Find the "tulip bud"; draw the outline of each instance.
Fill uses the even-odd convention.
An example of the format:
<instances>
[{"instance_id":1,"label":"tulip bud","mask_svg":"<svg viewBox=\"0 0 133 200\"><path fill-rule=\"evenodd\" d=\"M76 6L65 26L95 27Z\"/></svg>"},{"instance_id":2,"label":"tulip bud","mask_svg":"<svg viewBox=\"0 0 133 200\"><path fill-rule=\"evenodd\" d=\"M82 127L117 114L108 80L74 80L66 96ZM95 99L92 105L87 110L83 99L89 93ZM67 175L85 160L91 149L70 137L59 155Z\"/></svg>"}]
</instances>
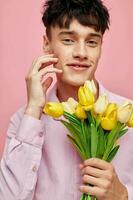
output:
<instances>
[{"instance_id":1,"label":"tulip bud","mask_svg":"<svg viewBox=\"0 0 133 200\"><path fill-rule=\"evenodd\" d=\"M117 121L117 105L113 103L109 103L103 117L101 117L101 125L103 129L108 130L108 131L113 129L116 125Z\"/></svg>"},{"instance_id":2,"label":"tulip bud","mask_svg":"<svg viewBox=\"0 0 133 200\"><path fill-rule=\"evenodd\" d=\"M55 102L48 102L47 104L46 102L45 108L44 106L43 112L50 116L55 117L53 118L57 118L63 115L64 111L63 106L61 103Z\"/></svg>"},{"instance_id":3,"label":"tulip bud","mask_svg":"<svg viewBox=\"0 0 133 200\"><path fill-rule=\"evenodd\" d=\"M132 112L132 104L128 102L126 102L126 103L118 107L117 116L118 121L122 123L127 123L129 120L131 116Z\"/></svg>"},{"instance_id":4,"label":"tulip bud","mask_svg":"<svg viewBox=\"0 0 133 200\"><path fill-rule=\"evenodd\" d=\"M127 124L129 127L133 127L133 113L132 111L132 115L131 115Z\"/></svg>"},{"instance_id":5,"label":"tulip bud","mask_svg":"<svg viewBox=\"0 0 133 200\"><path fill-rule=\"evenodd\" d=\"M78 106L76 108L75 115L80 119L86 119L87 117L87 115L83 108L79 103Z\"/></svg>"},{"instance_id":6,"label":"tulip bud","mask_svg":"<svg viewBox=\"0 0 133 200\"><path fill-rule=\"evenodd\" d=\"M108 100L106 96L99 96L99 97L95 104L94 105L94 112L98 114L103 114L104 113L106 109L108 104Z\"/></svg>"},{"instance_id":7,"label":"tulip bud","mask_svg":"<svg viewBox=\"0 0 133 200\"><path fill-rule=\"evenodd\" d=\"M108 130L108 131L112 130L115 126L117 122L115 119L111 119L111 118L104 117L103 119L102 117L101 124L101 125L104 130Z\"/></svg>"},{"instance_id":8,"label":"tulip bud","mask_svg":"<svg viewBox=\"0 0 133 200\"><path fill-rule=\"evenodd\" d=\"M110 115L114 112L112 111L117 111L117 104L113 103L109 103L107 107L104 115L108 117L108 116L112 116Z\"/></svg>"},{"instance_id":9,"label":"tulip bud","mask_svg":"<svg viewBox=\"0 0 133 200\"><path fill-rule=\"evenodd\" d=\"M91 80L86 80L84 86L86 87L95 95L97 91L97 89L93 80L89 81Z\"/></svg>"},{"instance_id":10,"label":"tulip bud","mask_svg":"<svg viewBox=\"0 0 133 200\"><path fill-rule=\"evenodd\" d=\"M91 109L92 109L93 105L94 105L94 101L95 99L93 94L87 87L83 86L81 86L78 91L78 96L79 102L86 111L87 111Z\"/></svg>"},{"instance_id":11,"label":"tulip bud","mask_svg":"<svg viewBox=\"0 0 133 200\"><path fill-rule=\"evenodd\" d=\"M76 100L71 97L70 98L69 97L67 101L70 105L71 106L75 109L77 107L78 103Z\"/></svg>"},{"instance_id":12,"label":"tulip bud","mask_svg":"<svg viewBox=\"0 0 133 200\"><path fill-rule=\"evenodd\" d=\"M62 103L64 110L65 111L71 114L73 114L75 111L76 107L78 104L78 102L72 98L70 98L72 97L68 98L67 102L62 102Z\"/></svg>"},{"instance_id":13,"label":"tulip bud","mask_svg":"<svg viewBox=\"0 0 133 200\"><path fill-rule=\"evenodd\" d=\"M76 111L75 110L68 102L62 102L63 107L64 111L68 112L68 113L72 114Z\"/></svg>"}]
</instances>

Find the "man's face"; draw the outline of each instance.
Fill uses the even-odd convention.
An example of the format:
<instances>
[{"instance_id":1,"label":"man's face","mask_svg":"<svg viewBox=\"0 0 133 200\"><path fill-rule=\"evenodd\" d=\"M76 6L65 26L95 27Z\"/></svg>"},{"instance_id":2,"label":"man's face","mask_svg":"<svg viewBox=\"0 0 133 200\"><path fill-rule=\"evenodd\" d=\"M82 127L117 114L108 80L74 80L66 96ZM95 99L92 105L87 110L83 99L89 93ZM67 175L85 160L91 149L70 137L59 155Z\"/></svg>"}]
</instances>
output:
<instances>
[{"instance_id":1,"label":"man's face","mask_svg":"<svg viewBox=\"0 0 133 200\"><path fill-rule=\"evenodd\" d=\"M54 67L58 68L63 70L63 73L57 75L57 79L61 82L64 82L70 85L74 86L78 86L83 85L86 80L90 80L93 79L94 75L100 56L101 52L102 36L101 32L97 32L91 27L84 26L80 24L77 20L73 20L70 25L69 29L61 29L57 26L55 27L51 27L51 39L49 42L49 46L51 50L52 54L53 52L55 56L59 58L58 62Z\"/></svg>"}]
</instances>

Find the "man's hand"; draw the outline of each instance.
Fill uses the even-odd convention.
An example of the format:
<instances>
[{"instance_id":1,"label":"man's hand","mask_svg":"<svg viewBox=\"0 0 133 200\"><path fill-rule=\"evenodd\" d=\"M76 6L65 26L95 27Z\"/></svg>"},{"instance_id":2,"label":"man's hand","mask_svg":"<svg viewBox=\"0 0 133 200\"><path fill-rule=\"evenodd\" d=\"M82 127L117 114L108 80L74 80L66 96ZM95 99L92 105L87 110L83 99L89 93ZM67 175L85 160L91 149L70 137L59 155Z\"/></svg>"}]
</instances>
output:
<instances>
[{"instance_id":1,"label":"man's hand","mask_svg":"<svg viewBox=\"0 0 133 200\"><path fill-rule=\"evenodd\" d=\"M82 165L81 163L80 167L82 176L83 184L84 185L80 186L80 191L83 193L85 193L96 196L98 200L126 200L128 199L128 195L126 187L120 182L113 166L109 163L100 159L94 158L86 160ZM93 186L86 185L89 184Z\"/></svg>"},{"instance_id":2,"label":"man's hand","mask_svg":"<svg viewBox=\"0 0 133 200\"><path fill-rule=\"evenodd\" d=\"M42 110L45 104L46 91L50 86L51 85L53 80L52 77L48 77L45 81L44 79L45 75L49 73L62 73L62 70L54 68L54 67L48 65L56 64L58 62L58 58L55 58L53 54L48 54L50 55L45 55L40 57L34 61L28 74L25 79L26 81L27 91L27 95L28 99L27 106L25 113L39 119L42 113Z\"/></svg>"}]
</instances>

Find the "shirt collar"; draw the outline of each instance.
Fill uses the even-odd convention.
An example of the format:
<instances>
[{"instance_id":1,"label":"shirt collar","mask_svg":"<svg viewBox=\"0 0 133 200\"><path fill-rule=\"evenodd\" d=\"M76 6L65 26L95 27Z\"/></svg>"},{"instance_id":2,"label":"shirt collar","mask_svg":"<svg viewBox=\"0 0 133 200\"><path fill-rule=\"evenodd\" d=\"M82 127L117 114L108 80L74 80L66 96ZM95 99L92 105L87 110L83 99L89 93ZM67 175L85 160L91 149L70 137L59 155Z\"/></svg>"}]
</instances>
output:
<instances>
[{"instance_id":1,"label":"shirt collar","mask_svg":"<svg viewBox=\"0 0 133 200\"><path fill-rule=\"evenodd\" d=\"M55 102L59 102L59 100L57 96L57 82L56 82L49 92L48 94L47 101L48 102L52 101ZM99 89L99 96L105 95L108 96L109 95L109 91L106 89L104 87L100 81L98 81Z\"/></svg>"}]
</instances>

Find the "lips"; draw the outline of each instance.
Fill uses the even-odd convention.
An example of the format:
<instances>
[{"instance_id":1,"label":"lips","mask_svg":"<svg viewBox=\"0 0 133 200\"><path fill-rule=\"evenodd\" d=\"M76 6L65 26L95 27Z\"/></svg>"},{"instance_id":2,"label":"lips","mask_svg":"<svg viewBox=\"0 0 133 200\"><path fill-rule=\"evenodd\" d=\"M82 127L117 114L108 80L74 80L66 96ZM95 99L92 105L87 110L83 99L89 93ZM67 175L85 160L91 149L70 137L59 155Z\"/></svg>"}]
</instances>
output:
<instances>
[{"instance_id":1,"label":"lips","mask_svg":"<svg viewBox=\"0 0 133 200\"><path fill-rule=\"evenodd\" d=\"M74 69L78 70L82 70L88 68L90 66L87 64L75 63L71 63L66 65Z\"/></svg>"}]
</instances>

